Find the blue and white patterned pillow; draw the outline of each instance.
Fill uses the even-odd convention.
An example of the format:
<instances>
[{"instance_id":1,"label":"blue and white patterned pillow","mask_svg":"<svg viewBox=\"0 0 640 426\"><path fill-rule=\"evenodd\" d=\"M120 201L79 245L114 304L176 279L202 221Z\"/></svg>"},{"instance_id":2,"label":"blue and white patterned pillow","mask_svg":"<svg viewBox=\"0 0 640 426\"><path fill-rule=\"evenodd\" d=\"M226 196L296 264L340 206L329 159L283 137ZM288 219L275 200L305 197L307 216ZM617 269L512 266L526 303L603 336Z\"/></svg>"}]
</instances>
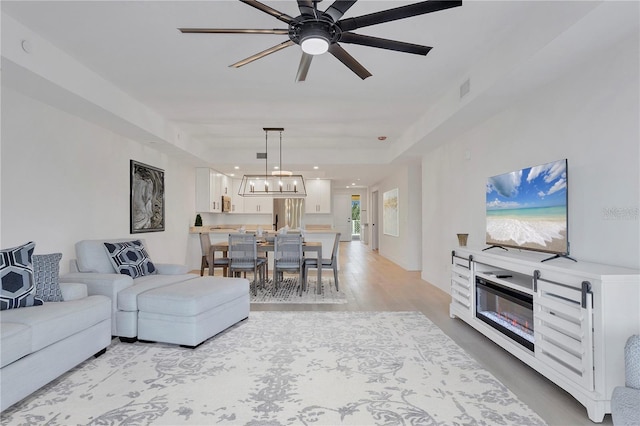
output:
<instances>
[{"instance_id":1,"label":"blue and white patterned pillow","mask_svg":"<svg viewBox=\"0 0 640 426\"><path fill-rule=\"evenodd\" d=\"M33 255L33 263L36 292L36 296L45 302L57 302L64 301L59 283L59 264L62 257L62 253L52 253L54 254Z\"/></svg>"},{"instance_id":2,"label":"blue and white patterned pillow","mask_svg":"<svg viewBox=\"0 0 640 426\"><path fill-rule=\"evenodd\" d=\"M118 273L125 274L135 278L146 275L156 274L157 272L153 263L150 259L142 243L138 240L127 242L119 242L115 243L105 242L104 245L114 268Z\"/></svg>"},{"instance_id":3,"label":"blue and white patterned pillow","mask_svg":"<svg viewBox=\"0 0 640 426\"><path fill-rule=\"evenodd\" d=\"M0 295L0 310L5 310L44 304L40 299L35 297L35 290L32 259L35 246L35 242L30 242L20 246L1 250L0 253L0 272L2 289Z\"/></svg>"}]
</instances>

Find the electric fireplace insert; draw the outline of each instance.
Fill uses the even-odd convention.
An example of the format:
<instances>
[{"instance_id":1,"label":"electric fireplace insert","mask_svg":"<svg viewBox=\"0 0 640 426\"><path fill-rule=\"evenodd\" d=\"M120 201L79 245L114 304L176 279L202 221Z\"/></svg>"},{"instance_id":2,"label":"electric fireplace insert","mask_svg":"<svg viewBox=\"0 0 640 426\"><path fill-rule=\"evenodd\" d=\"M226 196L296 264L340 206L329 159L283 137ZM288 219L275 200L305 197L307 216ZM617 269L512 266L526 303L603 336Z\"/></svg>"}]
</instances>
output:
<instances>
[{"instance_id":1,"label":"electric fireplace insert","mask_svg":"<svg viewBox=\"0 0 640 426\"><path fill-rule=\"evenodd\" d=\"M534 350L534 340L533 299L532 295L521 292L481 277L476 276L476 317L518 343L532 351Z\"/></svg>"}]
</instances>

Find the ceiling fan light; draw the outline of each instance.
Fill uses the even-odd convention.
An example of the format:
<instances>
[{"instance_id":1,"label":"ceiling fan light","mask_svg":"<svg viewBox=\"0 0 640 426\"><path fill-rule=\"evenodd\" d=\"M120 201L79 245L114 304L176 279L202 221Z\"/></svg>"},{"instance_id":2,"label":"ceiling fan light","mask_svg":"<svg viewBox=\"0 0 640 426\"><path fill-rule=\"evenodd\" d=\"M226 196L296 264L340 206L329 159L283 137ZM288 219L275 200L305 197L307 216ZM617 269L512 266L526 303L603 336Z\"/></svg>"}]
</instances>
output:
<instances>
[{"instance_id":1,"label":"ceiling fan light","mask_svg":"<svg viewBox=\"0 0 640 426\"><path fill-rule=\"evenodd\" d=\"M323 36L314 35L303 39L300 44L303 51L304 52L311 55L319 55L327 52L329 47L329 40Z\"/></svg>"}]
</instances>

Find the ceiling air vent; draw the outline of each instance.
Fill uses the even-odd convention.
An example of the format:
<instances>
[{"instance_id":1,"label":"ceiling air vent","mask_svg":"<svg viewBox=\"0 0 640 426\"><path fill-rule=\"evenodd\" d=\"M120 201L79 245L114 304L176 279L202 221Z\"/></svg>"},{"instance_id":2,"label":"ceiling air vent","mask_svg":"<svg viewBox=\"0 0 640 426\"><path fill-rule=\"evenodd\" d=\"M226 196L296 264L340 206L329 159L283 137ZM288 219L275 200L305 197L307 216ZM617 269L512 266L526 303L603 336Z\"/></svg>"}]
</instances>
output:
<instances>
[{"instance_id":1,"label":"ceiling air vent","mask_svg":"<svg viewBox=\"0 0 640 426\"><path fill-rule=\"evenodd\" d=\"M267 159L267 154L266 152L262 153L258 152L257 154L256 152L256 159Z\"/></svg>"}]
</instances>

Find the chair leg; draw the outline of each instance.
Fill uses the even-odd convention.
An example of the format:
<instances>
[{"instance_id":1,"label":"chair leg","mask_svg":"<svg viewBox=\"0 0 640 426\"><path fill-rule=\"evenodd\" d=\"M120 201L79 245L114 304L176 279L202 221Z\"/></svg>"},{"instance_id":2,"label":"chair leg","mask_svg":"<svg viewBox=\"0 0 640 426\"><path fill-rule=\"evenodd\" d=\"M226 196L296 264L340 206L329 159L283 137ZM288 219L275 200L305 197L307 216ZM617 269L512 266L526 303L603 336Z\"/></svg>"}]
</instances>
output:
<instances>
[{"instance_id":1,"label":"chair leg","mask_svg":"<svg viewBox=\"0 0 640 426\"><path fill-rule=\"evenodd\" d=\"M202 256L201 263L201 276L205 275L204 274L204 270L206 265L206 256Z\"/></svg>"},{"instance_id":2,"label":"chair leg","mask_svg":"<svg viewBox=\"0 0 640 426\"><path fill-rule=\"evenodd\" d=\"M339 290L338 276L337 265L335 265L333 266L334 274L334 278L336 291L340 291Z\"/></svg>"},{"instance_id":3,"label":"chair leg","mask_svg":"<svg viewBox=\"0 0 640 426\"><path fill-rule=\"evenodd\" d=\"M273 279L273 286L276 291L278 290L279 278L279 271L274 264L274 268L272 273Z\"/></svg>"},{"instance_id":4,"label":"chair leg","mask_svg":"<svg viewBox=\"0 0 640 426\"><path fill-rule=\"evenodd\" d=\"M256 277L254 276L254 280L250 283L251 286L253 291L253 295L256 296L257 296L257 279L255 279ZM246 271L245 273L245 279L246 277Z\"/></svg>"},{"instance_id":5,"label":"chair leg","mask_svg":"<svg viewBox=\"0 0 640 426\"><path fill-rule=\"evenodd\" d=\"M309 267L305 265L304 269L304 273L303 280L301 288L301 294L302 296L302 291L306 291L308 286L308 271Z\"/></svg>"},{"instance_id":6,"label":"chair leg","mask_svg":"<svg viewBox=\"0 0 640 426\"><path fill-rule=\"evenodd\" d=\"M301 266L299 270L298 276L298 280L300 289L300 295L302 295L302 287L304 280L304 270L302 266Z\"/></svg>"}]
</instances>

